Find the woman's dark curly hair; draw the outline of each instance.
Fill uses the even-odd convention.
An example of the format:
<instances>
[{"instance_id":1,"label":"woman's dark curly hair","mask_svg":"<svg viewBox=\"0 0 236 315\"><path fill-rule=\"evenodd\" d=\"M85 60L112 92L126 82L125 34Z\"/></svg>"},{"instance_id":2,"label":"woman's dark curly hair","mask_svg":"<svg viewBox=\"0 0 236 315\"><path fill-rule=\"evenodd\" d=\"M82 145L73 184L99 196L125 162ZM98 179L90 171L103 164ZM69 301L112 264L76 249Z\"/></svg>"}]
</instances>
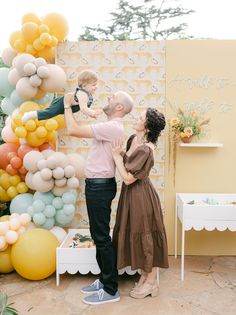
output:
<instances>
[{"instance_id":1,"label":"woman's dark curly hair","mask_svg":"<svg viewBox=\"0 0 236 315\"><path fill-rule=\"evenodd\" d=\"M146 116L145 127L146 131L145 135L148 143L149 142L150 142L156 145L159 135L160 137L161 132L165 127L166 124L164 115L157 110L153 108L148 108L146 112Z\"/></svg>"}]
</instances>

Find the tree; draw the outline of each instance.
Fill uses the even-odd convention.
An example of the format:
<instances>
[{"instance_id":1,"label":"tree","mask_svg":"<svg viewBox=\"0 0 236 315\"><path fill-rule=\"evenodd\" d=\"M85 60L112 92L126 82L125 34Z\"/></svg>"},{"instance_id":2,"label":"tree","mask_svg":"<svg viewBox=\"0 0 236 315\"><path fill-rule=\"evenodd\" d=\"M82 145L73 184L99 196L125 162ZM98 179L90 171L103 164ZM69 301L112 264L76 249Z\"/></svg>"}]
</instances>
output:
<instances>
[{"instance_id":1,"label":"tree","mask_svg":"<svg viewBox=\"0 0 236 315\"><path fill-rule=\"evenodd\" d=\"M159 0L158 5L156 5L157 0L142 0L142 4L138 5L133 5L125 0L119 0L117 11L110 13L111 18L107 26L101 26L100 24L96 27L86 26L84 33L79 36L78 40L123 40L134 39L132 40L143 39L149 40L166 39L172 37L183 38L184 31L187 27L187 23L180 23L175 26L173 25L174 19L177 20L184 16L194 13L196 11L185 9L180 6L173 7L168 6L169 0ZM173 1L177 2L178 0Z\"/></svg>"}]
</instances>

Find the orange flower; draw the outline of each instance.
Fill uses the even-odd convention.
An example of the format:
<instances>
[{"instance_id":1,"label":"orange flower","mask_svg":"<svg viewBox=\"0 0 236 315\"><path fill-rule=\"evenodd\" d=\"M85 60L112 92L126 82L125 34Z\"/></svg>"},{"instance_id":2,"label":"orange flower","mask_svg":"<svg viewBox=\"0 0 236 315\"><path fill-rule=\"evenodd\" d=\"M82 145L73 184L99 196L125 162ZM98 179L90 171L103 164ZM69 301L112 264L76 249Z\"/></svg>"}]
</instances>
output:
<instances>
[{"instance_id":1,"label":"orange flower","mask_svg":"<svg viewBox=\"0 0 236 315\"><path fill-rule=\"evenodd\" d=\"M197 112L193 111L192 113L191 111L191 116L194 118L198 117L197 116Z\"/></svg>"},{"instance_id":2,"label":"orange flower","mask_svg":"<svg viewBox=\"0 0 236 315\"><path fill-rule=\"evenodd\" d=\"M184 128L184 133L186 137L189 137L193 135L193 131L191 127L188 127Z\"/></svg>"}]
</instances>

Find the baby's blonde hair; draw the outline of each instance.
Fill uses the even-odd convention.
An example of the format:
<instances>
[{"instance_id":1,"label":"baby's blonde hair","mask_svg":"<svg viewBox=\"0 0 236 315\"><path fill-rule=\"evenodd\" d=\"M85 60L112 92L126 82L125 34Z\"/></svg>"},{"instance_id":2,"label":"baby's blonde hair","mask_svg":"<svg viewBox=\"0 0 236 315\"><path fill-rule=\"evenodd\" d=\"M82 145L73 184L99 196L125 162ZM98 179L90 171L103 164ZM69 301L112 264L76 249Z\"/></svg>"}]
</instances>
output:
<instances>
[{"instance_id":1,"label":"baby's blonde hair","mask_svg":"<svg viewBox=\"0 0 236 315\"><path fill-rule=\"evenodd\" d=\"M97 75L94 71L90 70L84 70L80 72L78 76L78 86L80 86L80 87L84 84L88 84L93 82L98 81L98 77Z\"/></svg>"}]
</instances>

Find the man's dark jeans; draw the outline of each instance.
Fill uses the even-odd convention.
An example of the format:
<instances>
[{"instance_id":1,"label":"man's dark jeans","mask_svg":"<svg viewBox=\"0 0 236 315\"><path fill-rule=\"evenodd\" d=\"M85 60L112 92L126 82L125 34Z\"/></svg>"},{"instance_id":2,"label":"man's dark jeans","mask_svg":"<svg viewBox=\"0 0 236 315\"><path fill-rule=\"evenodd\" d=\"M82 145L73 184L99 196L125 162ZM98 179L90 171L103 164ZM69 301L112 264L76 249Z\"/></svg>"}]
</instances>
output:
<instances>
[{"instance_id":1,"label":"man's dark jeans","mask_svg":"<svg viewBox=\"0 0 236 315\"><path fill-rule=\"evenodd\" d=\"M103 284L106 292L114 296L117 291L118 285L118 273L116 265L116 252L111 240L110 233L110 226L111 204L116 194L117 188L115 178L103 179L93 178L95 179L86 179L86 184L85 191L87 208L90 226L90 232L96 246L96 256L99 267L101 271L100 280Z\"/></svg>"}]
</instances>

